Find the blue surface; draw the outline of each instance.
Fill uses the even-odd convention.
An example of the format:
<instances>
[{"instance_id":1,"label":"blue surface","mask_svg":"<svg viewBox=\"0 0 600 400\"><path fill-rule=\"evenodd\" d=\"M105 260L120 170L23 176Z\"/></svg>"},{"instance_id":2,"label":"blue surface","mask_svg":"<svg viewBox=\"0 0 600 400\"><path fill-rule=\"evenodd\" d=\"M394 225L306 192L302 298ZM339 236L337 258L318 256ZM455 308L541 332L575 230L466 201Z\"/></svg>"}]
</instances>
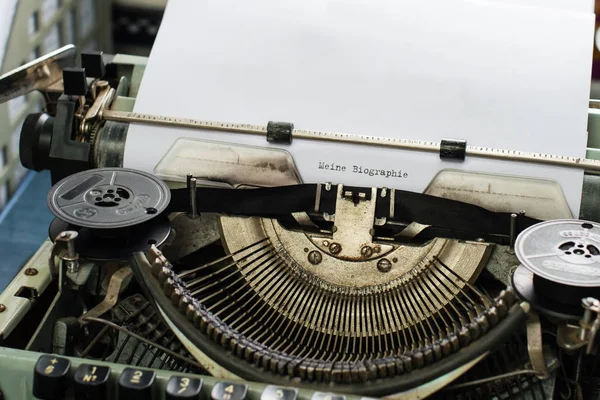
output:
<instances>
[{"instance_id":1,"label":"blue surface","mask_svg":"<svg viewBox=\"0 0 600 400\"><path fill-rule=\"evenodd\" d=\"M39 173L29 172L17 191L0 214L0 291L4 289L22 266L33 255L48 236L48 228L53 217L46 204L46 197L51 187L51 180L49 171Z\"/></svg>"}]
</instances>

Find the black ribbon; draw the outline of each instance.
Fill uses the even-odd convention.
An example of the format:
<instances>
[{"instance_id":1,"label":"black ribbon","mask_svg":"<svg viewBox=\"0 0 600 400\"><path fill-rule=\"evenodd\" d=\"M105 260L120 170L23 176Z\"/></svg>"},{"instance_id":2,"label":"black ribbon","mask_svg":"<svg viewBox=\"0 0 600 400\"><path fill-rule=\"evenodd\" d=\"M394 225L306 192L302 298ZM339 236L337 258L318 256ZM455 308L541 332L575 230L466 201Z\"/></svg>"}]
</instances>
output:
<instances>
[{"instance_id":1,"label":"black ribbon","mask_svg":"<svg viewBox=\"0 0 600 400\"><path fill-rule=\"evenodd\" d=\"M479 237L510 236L511 213L493 212L482 207L458 201L407 191L395 190L394 215L392 220L404 223L416 222L426 225L431 225L433 231L450 235L455 232L457 237ZM299 185L251 189L197 188L197 211L218 213L241 216L254 216L270 218L279 218L286 217L295 212L310 212L314 210L317 191L317 184L303 184ZM173 189L171 193L171 200L168 208L170 212L184 212L190 209L189 189ZM322 189L321 209L333 210L336 190L335 186L329 193ZM517 233L528 227L542 221L520 214L516 221ZM389 207L377 207L377 216L384 216Z\"/></svg>"}]
</instances>

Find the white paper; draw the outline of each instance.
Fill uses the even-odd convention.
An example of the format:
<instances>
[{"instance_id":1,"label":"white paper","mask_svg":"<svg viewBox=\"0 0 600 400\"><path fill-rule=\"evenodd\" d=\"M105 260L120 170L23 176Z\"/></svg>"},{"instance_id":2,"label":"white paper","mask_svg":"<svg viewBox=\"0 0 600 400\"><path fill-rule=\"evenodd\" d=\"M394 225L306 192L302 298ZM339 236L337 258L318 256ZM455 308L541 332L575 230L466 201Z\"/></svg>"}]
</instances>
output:
<instances>
[{"instance_id":1,"label":"white paper","mask_svg":"<svg viewBox=\"0 0 600 400\"><path fill-rule=\"evenodd\" d=\"M590 12L594 12L594 0L470 0L476 2L493 2L528 7L535 7L554 8L558 10L582 12L588 13Z\"/></svg>"},{"instance_id":2,"label":"white paper","mask_svg":"<svg viewBox=\"0 0 600 400\"><path fill-rule=\"evenodd\" d=\"M135 108L137 112L232 122L263 124L270 120L293 122L297 128L438 141L444 138L465 139L472 145L575 156L585 156L587 115L595 15L583 12L559 12L553 7L522 7L495 1L429 0L204 0L198 1L170 0L143 79ZM580 170L470 158L463 163L443 162L435 154L297 140L290 146L282 146L291 152L304 182L331 182L422 191L440 169L448 168L549 178L560 182L574 215L578 215L583 174ZM264 138L256 136L132 125L128 132L124 166L151 171L178 137L191 137L269 147ZM399 179L354 172L358 168L404 171ZM346 172L333 172L318 168L321 162L346 166Z\"/></svg>"}]
</instances>

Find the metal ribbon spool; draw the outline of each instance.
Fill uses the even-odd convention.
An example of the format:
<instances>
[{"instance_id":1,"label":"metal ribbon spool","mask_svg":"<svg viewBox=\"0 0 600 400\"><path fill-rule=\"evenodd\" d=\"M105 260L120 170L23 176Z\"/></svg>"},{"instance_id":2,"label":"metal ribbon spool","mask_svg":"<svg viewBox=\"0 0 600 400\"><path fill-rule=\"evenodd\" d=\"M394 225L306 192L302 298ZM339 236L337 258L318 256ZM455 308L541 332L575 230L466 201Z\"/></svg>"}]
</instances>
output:
<instances>
[{"instance_id":1,"label":"metal ribbon spool","mask_svg":"<svg viewBox=\"0 0 600 400\"><path fill-rule=\"evenodd\" d=\"M54 240L63 231L78 231L75 241L75 249L80 256L89 260L113 260L126 259L135 252L148 250L152 245L160 245L165 242L171 231L169 220L163 213L169 203L170 191L164 182L150 174L122 168L104 168L85 171L72 175L58 182L48 194L47 202L50 209L56 217L50 225L50 238Z\"/></svg>"},{"instance_id":2,"label":"metal ribbon spool","mask_svg":"<svg viewBox=\"0 0 600 400\"><path fill-rule=\"evenodd\" d=\"M513 285L518 294L541 312L554 317L569 320L579 320L583 314L581 303L582 297L600 297L600 224L588 221L570 220L553 220L537 224L525 230L519 235L515 244L515 252L521 263L513 275Z\"/></svg>"}]
</instances>

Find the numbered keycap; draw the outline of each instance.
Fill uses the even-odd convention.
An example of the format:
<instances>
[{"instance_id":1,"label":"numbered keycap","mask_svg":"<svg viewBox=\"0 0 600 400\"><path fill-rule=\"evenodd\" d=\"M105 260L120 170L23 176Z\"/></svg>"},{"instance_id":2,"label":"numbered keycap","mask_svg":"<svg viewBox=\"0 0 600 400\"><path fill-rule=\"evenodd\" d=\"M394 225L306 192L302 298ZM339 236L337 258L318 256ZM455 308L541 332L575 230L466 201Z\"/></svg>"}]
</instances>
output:
<instances>
[{"instance_id":1,"label":"numbered keycap","mask_svg":"<svg viewBox=\"0 0 600 400\"><path fill-rule=\"evenodd\" d=\"M108 396L108 383L110 376L110 367L102 366L98 366L87 364L81 364L75 372L73 377L74 383L74 394L76 400L105 400Z\"/></svg>"},{"instance_id":2,"label":"numbered keycap","mask_svg":"<svg viewBox=\"0 0 600 400\"><path fill-rule=\"evenodd\" d=\"M120 400L145 400L152 399L153 392L152 387L156 374L154 371L142 370L131 368L125 368L122 373L119 379L119 386L118 391Z\"/></svg>"},{"instance_id":3,"label":"numbered keycap","mask_svg":"<svg viewBox=\"0 0 600 400\"><path fill-rule=\"evenodd\" d=\"M67 384L66 377L70 368L71 362L67 359L50 355L42 355L38 360L34 368L33 391L33 395L39 399L45 400L64 399Z\"/></svg>"},{"instance_id":4,"label":"numbered keycap","mask_svg":"<svg viewBox=\"0 0 600 400\"><path fill-rule=\"evenodd\" d=\"M261 400L296 400L298 396L298 391L295 389L275 386L273 385L268 385L263 391L261 395Z\"/></svg>"},{"instance_id":5,"label":"numbered keycap","mask_svg":"<svg viewBox=\"0 0 600 400\"><path fill-rule=\"evenodd\" d=\"M248 386L246 384L226 382L217 382L213 387L211 394L211 398L214 400L244 400L246 396L248 390Z\"/></svg>"},{"instance_id":6,"label":"numbered keycap","mask_svg":"<svg viewBox=\"0 0 600 400\"><path fill-rule=\"evenodd\" d=\"M166 396L166 400L191 399L200 399L200 393L202 386L202 380L197 378L193 378L181 376L172 376L167 383Z\"/></svg>"},{"instance_id":7,"label":"numbered keycap","mask_svg":"<svg viewBox=\"0 0 600 400\"><path fill-rule=\"evenodd\" d=\"M311 400L344 400L347 398L343 395L331 393L315 392L314 392L312 396Z\"/></svg>"}]
</instances>

